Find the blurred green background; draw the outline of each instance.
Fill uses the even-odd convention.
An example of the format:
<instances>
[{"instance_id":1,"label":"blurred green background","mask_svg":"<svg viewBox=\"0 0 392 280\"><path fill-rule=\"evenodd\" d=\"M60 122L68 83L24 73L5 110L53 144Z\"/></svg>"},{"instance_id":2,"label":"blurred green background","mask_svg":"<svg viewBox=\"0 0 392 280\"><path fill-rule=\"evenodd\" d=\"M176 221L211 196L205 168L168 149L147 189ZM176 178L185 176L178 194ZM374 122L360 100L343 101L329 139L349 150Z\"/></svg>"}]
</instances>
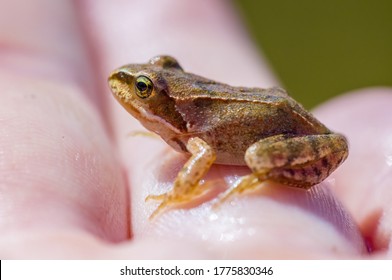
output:
<instances>
[{"instance_id":1,"label":"blurred green background","mask_svg":"<svg viewBox=\"0 0 392 280\"><path fill-rule=\"evenodd\" d=\"M255 41L262 49L284 86L294 98L301 102L305 107L310 108L334 96L350 90L371 86L392 86L392 1L388 0L371 1L357 0L338 0L320 1L302 0L296 1L236 0L234 2L240 11L251 35Z\"/></svg>"}]
</instances>

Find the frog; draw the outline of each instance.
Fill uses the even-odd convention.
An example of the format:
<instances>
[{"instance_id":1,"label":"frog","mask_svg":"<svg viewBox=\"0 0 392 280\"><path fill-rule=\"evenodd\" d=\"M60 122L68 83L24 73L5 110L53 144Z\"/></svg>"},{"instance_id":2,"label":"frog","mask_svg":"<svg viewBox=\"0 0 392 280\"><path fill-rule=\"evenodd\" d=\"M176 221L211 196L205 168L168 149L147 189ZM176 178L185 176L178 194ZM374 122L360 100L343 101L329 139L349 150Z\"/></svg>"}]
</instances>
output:
<instances>
[{"instance_id":1,"label":"frog","mask_svg":"<svg viewBox=\"0 0 392 280\"><path fill-rule=\"evenodd\" d=\"M176 59L168 55L160 55L152 58L146 63L138 64L128 64L115 69L108 78L109 86L116 100L148 130L159 136L176 151L190 155L188 159L177 175L170 190L165 193L155 195L151 194L146 197L146 201L156 200L160 203L150 216L151 220L167 209L186 204L205 194L208 190L201 181L213 164L248 166L250 170L249 174L241 177L221 194L217 204L221 204L237 195L256 189L263 182L270 181L296 188L307 190L323 181L344 162L348 155L348 142L345 136L330 130L280 87L261 88L232 86L184 71Z\"/></svg>"}]
</instances>

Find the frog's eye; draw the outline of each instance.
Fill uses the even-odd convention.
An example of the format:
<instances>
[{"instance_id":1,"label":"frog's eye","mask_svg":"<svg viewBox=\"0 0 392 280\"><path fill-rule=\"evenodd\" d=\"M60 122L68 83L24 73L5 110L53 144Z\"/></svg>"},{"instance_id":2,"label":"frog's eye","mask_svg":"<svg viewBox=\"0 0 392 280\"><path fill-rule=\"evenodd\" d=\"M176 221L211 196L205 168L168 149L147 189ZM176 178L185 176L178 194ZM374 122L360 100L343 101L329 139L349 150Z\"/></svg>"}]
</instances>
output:
<instances>
[{"instance_id":1,"label":"frog's eye","mask_svg":"<svg viewBox=\"0 0 392 280\"><path fill-rule=\"evenodd\" d=\"M136 94L141 98L146 98L150 96L153 88L153 84L151 80L145 76L141 76L137 77L135 85L136 89Z\"/></svg>"}]
</instances>

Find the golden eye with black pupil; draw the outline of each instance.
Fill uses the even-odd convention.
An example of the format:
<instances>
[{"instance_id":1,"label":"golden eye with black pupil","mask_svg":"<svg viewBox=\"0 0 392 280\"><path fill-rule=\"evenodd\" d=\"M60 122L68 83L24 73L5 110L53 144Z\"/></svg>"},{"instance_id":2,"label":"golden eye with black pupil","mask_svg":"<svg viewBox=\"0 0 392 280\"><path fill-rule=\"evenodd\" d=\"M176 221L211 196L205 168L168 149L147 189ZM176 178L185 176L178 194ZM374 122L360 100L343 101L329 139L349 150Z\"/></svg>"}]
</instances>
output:
<instances>
[{"instance_id":1,"label":"golden eye with black pupil","mask_svg":"<svg viewBox=\"0 0 392 280\"><path fill-rule=\"evenodd\" d=\"M140 76L138 77L137 77L135 85L136 87L136 93L138 97L142 98L146 98L150 96L153 88L153 84L151 80L145 76Z\"/></svg>"}]
</instances>

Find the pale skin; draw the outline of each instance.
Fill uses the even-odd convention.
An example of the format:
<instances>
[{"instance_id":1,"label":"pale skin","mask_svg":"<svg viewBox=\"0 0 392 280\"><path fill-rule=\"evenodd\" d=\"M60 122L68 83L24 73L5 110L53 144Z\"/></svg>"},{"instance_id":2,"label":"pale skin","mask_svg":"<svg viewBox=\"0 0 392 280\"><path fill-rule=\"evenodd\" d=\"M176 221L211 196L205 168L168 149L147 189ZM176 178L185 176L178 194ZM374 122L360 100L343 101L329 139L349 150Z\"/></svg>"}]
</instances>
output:
<instances>
[{"instance_id":1,"label":"pale skin","mask_svg":"<svg viewBox=\"0 0 392 280\"><path fill-rule=\"evenodd\" d=\"M2 20L9 25L1 34L7 48L3 50L0 86L2 98L0 113L0 174L1 214L0 258L185 258L363 258L387 258L392 218L389 211L392 195L389 188L392 176L387 160L391 126L390 115L391 89L369 89L326 103L315 112L316 117L333 130L343 132L350 141L350 155L345 164L334 173L332 178L313 188L308 194L272 184L257 193L234 198L230 203L224 203L214 217L211 211L210 197L187 209L171 209L151 224L147 217L157 205L143 203L146 195L169 189L185 158L180 158L166 169L161 169L163 155L178 157L162 140L145 137L127 137L128 133L143 129L113 99L106 84L106 77L112 69L131 61L143 62L159 53L174 53L187 68L216 80L238 85L269 87L277 83L269 69L252 50L250 43L235 27L240 24L223 2L208 1L207 6L197 6L200 1L188 1L184 4L160 1L135 3L121 2L115 5L105 1L86 1L77 8L64 2L34 1L33 8L24 10L26 14L20 15L19 3L7 1L0 10ZM211 167L210 175L230 181L249 172L246 168ZM375 255L367 255L363 250L363 234L371 239L376 248ZM135 21L146 12L150 17L142 30L128 26L137 26ZM221 48L222 38L216 36L229 27L227 48ZM187 37L181 28L192 30L197 27L203 30ZM83 15L84 28L75 21L75 14ZM167 17L183 24L165 25ZM199 61L198 56L214 62L210 66ZM196 20L182 15L195 12L199 15ZM85 45L87 33L94 44ZM19 21L14 21L13 14L21 16ZM232 69L233 62L241 69ZM214 53L213 57L206 57L206 53ZM124 36L126 30L134 35ZM100 55L92 59L88 54ZM208 52L203 46L208 43ZM218 11L213 14L204 11Z\"/></svg>"}]
</instances>

